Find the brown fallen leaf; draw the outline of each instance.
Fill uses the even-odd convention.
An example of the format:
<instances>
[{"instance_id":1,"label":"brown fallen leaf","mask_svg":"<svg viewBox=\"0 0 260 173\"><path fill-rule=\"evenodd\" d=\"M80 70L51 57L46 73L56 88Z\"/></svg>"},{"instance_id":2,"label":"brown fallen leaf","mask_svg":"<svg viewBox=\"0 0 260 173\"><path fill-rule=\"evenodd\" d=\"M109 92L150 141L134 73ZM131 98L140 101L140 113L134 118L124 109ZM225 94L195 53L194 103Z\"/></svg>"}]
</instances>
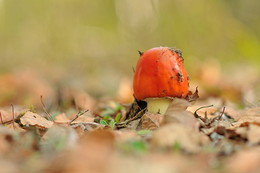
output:
<instances>
[{"instance_id":1,"label":"brown fallen leaf","mask_svg":"<svg viewBox=\"0 0 260 173\"><path fill-rule=\"evenodd\" d=\"M199 123L191 112L187 111L186 110L190 103L184 99L181 99L175 98L170 105L164 116L162 121L162 125L170 124L174 123L178 123L187 128L189 128L195 131L198 131Z\"/></svg>"},{"instance_id":2,"label":"brown fallen leaf","mask_svg":"<svg viewBox=\"0 0 260 173\"><path fill-rule=\"evenodd\" d=\"M255 124L250 124L249 127L247 134L248 143L252 145L256 144L260 144L260 126L254 125Z\"/></svg>"},{"instance_id":3,"label":"brown fallen leaf","mask_svg":"<svg viewBox=\"0 0 260 173\"><path fill-rule=\"evenodd\" d=\"M152 136L151 142L154 147L171 148L176 144L179 144L181 148L182 149L188 152L192 153L196 153L200 151L201 147L202 146L208 143L209 143L209 138L205 135L199 132L197 132L178 123L173 123L160 127L159 129L155 130Z\"/></svg>"},{"instance_id":4,"label":"brown fallen leaf","mask_svg":"<svg viewBox=\"0 0 260 173\"><path fill-rule=\"evenodd\" d=\"M20 168L19 168L18 164L14 163L15 162L11 162L8 160L4 159L0 159L0 166L1 164L0 171L2 173L17 173L21 172Z\"/></svg>"},{"instance_id":5,"label":"brown fallen leaf","mask_svg":"<svg viewBox=\"0 0 260 173\"><path fill-rule=\"evenodd\" d=\"M246 149L241 151L236 154L228 159L226 163L227 167L227 172L242 173L255 173L260 172L260 166L259 168L260 158L260 148L258 147L254 147L256 148Z\"/></svg>"},{"instance_id":6,"label":"brown fallen leaf","mask_svg":"<svg viewBox=\"0 0 260 173\"><path fill-rule=\"evenodd\" d=\"M138 135L137 135L136 131L132 130L128 130L125 129L121 130L113 131L114 134L116 138L116 141L122 143L132 140L139 140L142 138Z\"/></svg>"},{"instance_id":7,"label":"brown fallen leaf","mask_svg":"<svg viewBox=\"0 0 260 173\"><path fill-rule=\"evenodd\" d=\"M86 122L84 123L76 123L71 125L72 129L73 127L79 135L83 135L86 132L92 131L100 129L105 129L105 127L107 126L103 125L93 122Z\"/></svg>"},{"instance_id":8,"label":"brown fallen leaf","mask_svg":"<svg viewBox=\"0 0 260 173\"><path fill-rule=\"evenodd\" d=\"M106 172L107 168L110 164L111 158L113 155L115 140L115 136L112 131L108 130L96 130L85 134L79 138L79 143L75 146L69 150L67 150L57 157L54 161L50 162L46 167L45 172L52 173L60 172L67 173L73 172L76 173L88 172L95 173L101 173Z\"/></svg>"},{"instance_id":9,"label":"brown fallen leaf","mask_svg":"<svg viewBox=\"0 0 260 173\"><path fill-rule=\"evenodd\" d=\"M13 113L12 114L11 110L0 109L1 115L0 123L1 125L3 121L3 124L9 123L13 121L13 119L15 120L19 117L24 114L28 111L30 110L26 109L15 109L14 116Z\"/></svg>"},{"instance_id":10,"label":"brown fallen leaf","mask_svg":"<svg viewBox=\"0 0 260 173\"><path fill-rule=\"evenodd\" d=\"M235 128L239 127L248 126L250 124L254 124L260 126L260 116L245 115L243 116L240 118L239 118L237 122L232 123L234 129Z\"/></svg>"},{"instance_id":11,"label":"brown fallen leaf","mask_svg":"<svg viewBox=\"0 0 260 173\"><path fill-rule=\"evenodd\" d=\"M6 128L2 126L0 126L0 152L1 156L2 154L7 152L10 151L10 150L12 146L13 145L11 145L14 139L13 140L14 131L11 131L11 129Z\"/></svg>"},{"instance_id":12,"label":"brown fallen leaf","mask_svg":"<svg viewBox=\"0 0 260 173\"><path fill-rule=\"evenodd\" d=\"M82 90L72 90L71 92L74 99L75 105L79 110L82 110L93 109L96 103L96 102L89 94Z\"/></svg>"},{"instance_id":13,"label":"brown fallen leaf","mask_svg":"<svg viewBox=\"0 0 260 173\"><path fill-rule=\"evenodd\" d=\"M47 131L42 137L40 142L41 148L45 153L52 153L53 150L58 147L61 149L66 148L73 148L76 144L78 137L77 133L73 129L68 126L62 126L54 125L47 130Z\"/></svg>"},{"instance_id":14,"label":"brown fallen leaf","mask_svg":"<svg viewBox=\"0 0 260 173\"><path fill-rule=\"evenodd\" d=\"M83 115L82 115L77 118L76 118L77 119L73 121L72 124L80 123L93 122L94 122L95 118L93 114L88 111L88 112ZM71 116L72 118L74 116L75 117L75 115Z\"/></svg>"},{"instance_id":15,"label":"brown fallen leaf","mask_svg":"<svg viewBox=\"0 0 260 173\"><path fill-rule=\"evenodd\" d=\"M241 111L239 113L236 117L236 119L235 117L236 122L232 124L236 127L243 126L248 126L246 125L253 124L260 125L260 107L254 107L256 108L252 108Z\"/></svg>"},{"instance_id":16,"label":"brown fallen leaf","mask_svg":"<svg viewBox=\"0 0 260 173\"><path fill-rule=\"evenodd\" d=\"M56 115L54 121L57 123L69 123L71 120L67 117L65 113L60 113L62 114L58 114L57 117Z\"/></svg>"},{"instance_id":17,"label":"brown fallen leaf","mask_svg":"<svg viewBox=\"0 0 260 173\"><path fill-rule=\"evenodd\" d=\"M146 112L141 118L140 122L138 126L139 129L143 129L154 130L160 127L160 125L163 119L163 115L154 113Z\"/></svg>"},{"instance_id":18,"label":"brown fallen leaf","mask_svg":"<svg viewBox=\"0 0 260 173\"><path fill-rule=\"evenodd\" d=\"M13 124L13 122L5 126L7 128L13 130L17 132L26 132L26 130L21 127L18 123L14 122Z\"/></svg>"},{"instance_id":19,"label":"brown fallen leaf","mask_svg":"<svg viewBox=\"0 0 260 173\"><path fill-rule=\"evenodd\" d=\"M23 115L20 119L22 125L27 126L35 126L39 128L47 129L53 126L54 122L50 121L39 115L35 113L31 112L26 112L25 115Z\"/></svg>"}]
</instances>

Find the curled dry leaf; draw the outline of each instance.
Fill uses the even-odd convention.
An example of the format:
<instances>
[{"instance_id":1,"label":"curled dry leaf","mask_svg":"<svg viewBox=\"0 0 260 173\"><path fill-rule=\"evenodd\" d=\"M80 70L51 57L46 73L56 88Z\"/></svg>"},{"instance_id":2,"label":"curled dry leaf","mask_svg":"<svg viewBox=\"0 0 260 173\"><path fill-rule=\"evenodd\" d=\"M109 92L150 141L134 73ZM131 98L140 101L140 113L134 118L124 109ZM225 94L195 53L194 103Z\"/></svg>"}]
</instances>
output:
<instances>
[{"instance_id":1,"label":"curled dry leaf","mask_svg":"<svg viewBox=\"0 0 260 173\"><path fill-rule=\"evenodd\" d=\"M188 101L192 103L193 103L199 98L198 89L197 87L195 91L193 94L190 90L187 96L186 97L187 101Z\"/></svg>"},{"instance_id":2,"label":"curled dry leaf","mask_svg":"<svg viewBox=\"0 0 260 173\"><path fill-rule=\"evenodd\" d=\"M53 122L48 120L37 114L32 112L26 112L25 115L23 115L20 119L22 125L27 126L35 126L39 128L47 129L53 126L54 123Z\"/></svg>"}]
</instances>

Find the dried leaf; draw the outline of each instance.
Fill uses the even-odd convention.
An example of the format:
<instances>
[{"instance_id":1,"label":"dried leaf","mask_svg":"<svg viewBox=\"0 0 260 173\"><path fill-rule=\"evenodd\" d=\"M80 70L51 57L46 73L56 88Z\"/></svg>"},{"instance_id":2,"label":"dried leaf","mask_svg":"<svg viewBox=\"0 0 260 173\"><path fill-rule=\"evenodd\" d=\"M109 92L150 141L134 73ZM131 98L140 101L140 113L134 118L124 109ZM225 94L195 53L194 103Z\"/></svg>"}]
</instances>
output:
<instances>
[{"instance_id":1,"label":"dried leaf","mask_svg":"<svg viewBox=\"0 0 260 173\"><path fill-rule=\"evenodd\" d=\"M53 122L48 120L37 114L32 112L26 112L25 115L23 115L20 119L22 125L29 126L37 126L35 127L46 129L52 127L53 123L54 124Z\"/></svg>"},{"instance_id":2,"label":"dried leaf","mask_svg":"<svg viewBox=\"0 0 260 173\"><path fill-rule=\"evenodd\" d=\"M83 134L88 131L92 131L100 129L104 129L105 127L105 125L103 125L93 122L87 122L83 123L76 123L71 125L71 127L75 129L78 133L82 135Z\"/></svg>"},{"instance_id":3,"label":"dried leaf","mask_svg":"<svg viewBox=\"0 0 260 173\"><path fill-rule=\"evenodd\" d=\"M248 126L250 124L254 124L260 126L260 116L253 116L249 115L246 115L242 116L242 117L238 119L238 121L233 123L233 128L241 127L246 126Z\"/></svg>"},{"instance_id":4,"label":"dried leaf","mask_svg":"<svg viewBox=\"0 0 260 173\"><path fill-rule=\"evenodd\" d=\"M11 130L4 127L0 126L0 153L1 155L9 151L10 151L10 150L12 146L11 143L12 145L13 139L14 131L11 131Z\"/></svg>"},{"instance_id":5,"label":"dried leaf","mask_svg":"<svg viewBox=\"0 0 260 173\"><path fill-rule=\"evenodd\" d=\"M71 150L65 152L54 160L55 161L49 162L46 172L54 173L55 172L82 172L101 173L106 172L107 168L110 164L111 160L111 157L113 157L114 146L115 140L115 136L113 132L109 130L97 130L84 134L79 140L78 145L74 146Z\"/></svg>"},{"instance_id":6,"label":"dried leaf","mask_svg":"<svg viewBox=\"0 0 260 173\"><path fill-rule=\"evenodd\" d=\"M136 131L132 130L127 130L123 129L125 130L115 131L114 130L114 134L115 136L117 141L121 143L126 142L132 140L140 140L140 136L138 135L137 135Z\"/></svg>"},{"instance_id":7,"label":"dried leaf","mask_svg":"<svg viewBox=\"0 0 260 173\"><path fill-rule=\"evenodd\" d=\"M260 158L260 148L258 147L256 148L254 148L243 150L239 152L232 157L231 156L226 164L227 166L227 172L244 173L253 173L260 172L260 166L259 168Z\"/></svg>"},{"instance_id":8,"label":"dried leaf","mask_svg":"<svg viewBox=\"0 0 260 173\"><path fill-rule=\"evenodd\" d=\"M158 128L159 128L160 125L163 119L163 115L159 114L152 113L148 112L146 112L141 118L140 123L139 125L140 129L145 129L154 130Z\"/></svg>"},{"instance_id":9,"label":"dried leaf","mask_svg":"<svg viewBox=\"0 0 260 173\"><path fill-rule=\"evenodd\" d=\"M78 136L76 132L71 128L67 127L57 126L53 125L55 126L50 127L47 132L43 135L41 142L40 140L41 149L46 153L54 154L53 153L53 151L61 150L61 149L74 147L78 138Z\"/></svg>"},{"instance_id":10,"label":"dried leaf","mask_svg":"<svg viewBox=\"0 0 260 173\"><path fill-rule=\"evenodd\" d=\"M194 129L192 130L198 131L198 127L199 123L198 122L192 113L188 111L186 111L187 107L190 105L189 102L184 99L181 99L175 98L169 106L169 107L164 116L162 123L162 125L174 123L179 123L186 127L187 128Z\"/></svg>"},{"instance_id":11,"label":"dried leaf","mask_svg":"<svg viewBox=\"0 0 260 173\"><path fill-rule=\"evenodd\" d=\"M81 110L85 110L92 109L96 103L94 99L88 94L85 92L81 90L74 90L72 91L72 95L73 95L76 107Z\"/></svg>"},{"instance_id":12,"label":"dried leaf","mask_svg":"<svg viewBox=\"0 0 260 173\"><path fill-rule=\"evenodd\" d=\"M190 90L186 98L187 101L195 103L193 102L196 101L199 97L198 93L198 89L197 87L195 91L193 94Z\"/></svg>"},{"instance_id":13,"label":"dried leaf","mask_svg":"<svg viewBox=\"0 0 260 173\"><path fill-rule=\"evenodd\" d=\"M181 149L182 149L188 152L194 153L198 152L201 148L201 146L207 144L209 141L208 137L204 135L201 133L195 131L180 124L174 123L176 124L171 124L163 126L158 129L153 133L151 141L152 144L157 147L164 147L171 148L176 144L180 145Z\"/></svg>"},{"instance_id":14,"label":"dried leaf","mask_svg":"<svg viewBox=\"0 0 260 173\"><path fill-rule=\"evenodd\" d=\"M88 113L87 112L85 116L85 114L80 116L74 121L73 122L72 124L83 123L90 122L94 122L95 118L92 114Z\"/></svg>"},{"instance_id":15,"label":"dried leaf","mask_svg":"<svg viewBox=\"0 0 260 173\"><path fill-rule=\"evenodd\" d=\"M19 110L15 109L15 112L13 116L13 114L10 109L10 111L5 111L7 110L0 109L2 120L1 120L0 118L0 123L1 125L3 120L4 125L5 123L9 123L13 121L13 117L15 121L18 117L19 117L24 114L29 110L27 109L23 109Z\"/></svg>"},{"instance_id":16,"label":"dried leaf","mask_svg":"<svg viewBox=\"0 0 260 173\"><path fill-rule=\"evenodd\" d=\"M249 144L260 144L260 126L254 125L255 124L250 124L249 127L247 134L247 137Z\"/></svg>"},{"instance_id":17,"label":"dried leaf","mask_svg":"<svg viewBox=\"0 0 260 173\"><path fill-rule=\"evenodd\" d=\"M57 114L59 115L55 116L55 122L58 123L69 123L70 121L70 120L66 115L65 113L60 113L62 114Z\"/></svg>"}]
</instances>

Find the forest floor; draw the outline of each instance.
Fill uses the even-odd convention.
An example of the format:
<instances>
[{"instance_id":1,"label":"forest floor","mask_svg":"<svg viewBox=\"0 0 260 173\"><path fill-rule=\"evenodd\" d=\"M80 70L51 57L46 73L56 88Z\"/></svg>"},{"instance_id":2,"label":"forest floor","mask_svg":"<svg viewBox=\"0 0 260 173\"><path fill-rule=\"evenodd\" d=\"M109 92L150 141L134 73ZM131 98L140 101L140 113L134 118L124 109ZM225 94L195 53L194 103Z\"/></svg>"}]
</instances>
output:
<instances>
[{"instance_id":1,"label":"forest floor","mask_svg":"<svg viewBox=\"0 0 260 173\"><path fill-rule=\"evenodd\" d=\"M39 77L34 77L32 73L18 74L0 75L0 173L41 172L55 173L59 172L120 173L142 173L146 172L154 173L191 172L233 172L237 173L260 172L260 106L258 102L250 101L254 99L257 77L245 79L244 84L232 82L230 80L212 81L202 77L198 88L200 97L194 102L189 102L183 99L174 99L165 115L149 113L145 111L145 106L138 107L137 103L133 102L131 88L124 79L120 85L117 98L94 98L84 91L63 87L54 89ZM191 90L195 90L197 84L192 84ZM212 83L211 87L205 83Z\"/></svg>"}]
</instances>

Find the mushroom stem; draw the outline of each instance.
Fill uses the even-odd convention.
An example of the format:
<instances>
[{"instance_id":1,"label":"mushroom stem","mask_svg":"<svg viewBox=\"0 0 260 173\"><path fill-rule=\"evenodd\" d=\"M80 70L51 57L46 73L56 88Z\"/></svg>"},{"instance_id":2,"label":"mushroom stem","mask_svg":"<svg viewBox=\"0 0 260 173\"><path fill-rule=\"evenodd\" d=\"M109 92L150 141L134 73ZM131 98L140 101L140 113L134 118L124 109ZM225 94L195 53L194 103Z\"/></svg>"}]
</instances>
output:
<instances>
[{"instance_id":1,"label":"mushroom stem","mask_svg":"<svg viewBox=\"0 0 260 173\"><path fill-rule=\"evenodd\" d=\"M166 112L171 101L171 99L169 98L146 98L145 100L147 103L147 110L150 112L155 113L159 113L163 115Z\"/></svg>"}]
</instances>

